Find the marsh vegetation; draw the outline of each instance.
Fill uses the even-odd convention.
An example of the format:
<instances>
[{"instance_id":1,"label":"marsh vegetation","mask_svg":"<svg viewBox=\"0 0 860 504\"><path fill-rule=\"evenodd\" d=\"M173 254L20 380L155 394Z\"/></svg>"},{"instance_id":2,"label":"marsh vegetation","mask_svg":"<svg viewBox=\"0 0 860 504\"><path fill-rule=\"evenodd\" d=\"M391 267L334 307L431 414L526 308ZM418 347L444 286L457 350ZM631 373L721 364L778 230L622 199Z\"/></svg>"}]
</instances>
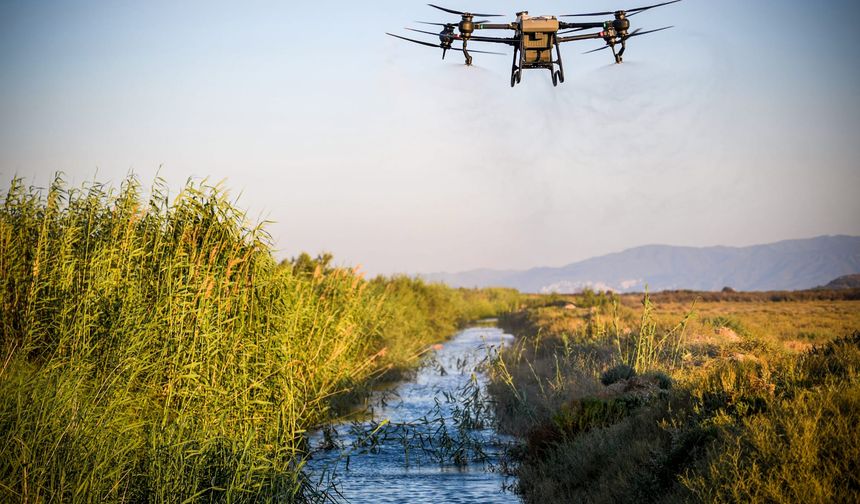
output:
<instances>
[{"instance_id":1,"label":"marsh vegetation","mask_svg":"<svg viewBox=\"0 0 860 504\"><path fill-rule=\"evenodd\" d=\"M423 351L468 320L494 315L516 304L516 292L455 290L405 277L365 279L357 270L332 266L330 258L304 256L278 264L263 226L249 223L222 187L191 183L171 198L164 183L156 182L146 198L140 184L131 177L117 191L97 183L71 189L58 177L46 191L25 187L19 178L12 181L0 208L0 315L2 362L0 370L0 500L11 502L85 501L89 502L284 501L312 499L317 492L301 472L307 452L306 433L335 416L375 380L393 379L416 366Z\"/></svg>"},{"instance_id":2,"label":"marsh vegetation","mask_svg":"<svg viewBox=\"0 0 860 504\"><path fill-rule=\"evenodd\" d=\"M486 457L488 438L472 435L497 428L520 437L503 464L516 479L516 489L526 502L855 501L860 497L860 412L860 295L856 289L766 293L676 291L640 296L587 292L576 296L525 296L507 289L453 289L407 277L367 279L356 269L337 266L330 255L303 255L278 263L264 226L250 223L221 186L191 183L173 197L159 180L147 192L131 177L117 189L94 183L71 189L58 177L48 189L29 188L16 178L2 197L0 224L0 500L12 502L278 502L328 500L331 488L307 476L312 433L334 446L340 443L335 426L380 383L412 377L431 348L471 320L499 315L499 325L519 339L491 360L489 399L478 386L436 403L439 414L393 421L373 420L351 434L353 451L373 451L398 440L407 466L423 458L439 466L465 467Z\"/></svg>"},{"instance_id":3,"label":"marsh vegetation","mask_svg":"<svg viewBox=\"0 0 860 504\"><path fill-rule=\"evenodd\" d=\"M534 307L502 318L501 325L519 336L517 344L501 354L495 365L491 390L503 430L527 433L523 444L511 452L518 491L527 502L855 502L860 496L860 436L860 303L853 292L838 294L834 302L828 293L800 293L793 302L763 294L723 293L725 300L710 294L682 293L619 297L609 294L588 292L580 296L533 298Z\"/></svg>"}]
</instances>

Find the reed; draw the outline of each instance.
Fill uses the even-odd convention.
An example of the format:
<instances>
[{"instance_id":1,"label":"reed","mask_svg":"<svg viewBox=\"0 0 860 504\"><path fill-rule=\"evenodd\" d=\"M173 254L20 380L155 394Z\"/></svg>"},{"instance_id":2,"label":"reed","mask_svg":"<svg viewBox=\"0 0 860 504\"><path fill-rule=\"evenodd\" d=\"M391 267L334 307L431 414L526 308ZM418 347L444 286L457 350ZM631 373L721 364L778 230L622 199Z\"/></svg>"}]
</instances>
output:
<instances>
[{"instance_id":1,"label":"reed","mask_svg":"<svg viewBox=\"0 0 860 504\"><path fill-rule=\"evenodd\" d=\"M654 306L646 289L642 302L642 310L638 329L631 331L622 331L620 327L617 302L613 303L612 326L612 332L618 354L619 361L639 373L666 368L673 369L678 365L685 340L688 323L694 316L695 301L679 322L670 329L659 331L654 316Z\"/></svg>"},{"instance_id":2,"label":"reed","mask_svg":"<svg viewBox=\"0 0 860 504\"><path fill-rule=\"evenodd\" d=\"M354 269L334 268L305 275L277 263L272 257L269 237L262 226L250 224L223 187L191 182L173 199L163 181L157 180L146 199L138 180L129 177L118 190L96 183L70 190L59 175L47 190L27 188L19 178L11 181L0 212L0 316L2 363L0 374L0 495L3 501L160 502L211 501L303 501L315 493L300 471L306 451L305 432L332 416L332 400L390 369L412 367L421 348L448 335L462 320L483 310L491 312L512 301L512 293L456 291L406 278L364 280Z\"/></svg>"}]
</instances>

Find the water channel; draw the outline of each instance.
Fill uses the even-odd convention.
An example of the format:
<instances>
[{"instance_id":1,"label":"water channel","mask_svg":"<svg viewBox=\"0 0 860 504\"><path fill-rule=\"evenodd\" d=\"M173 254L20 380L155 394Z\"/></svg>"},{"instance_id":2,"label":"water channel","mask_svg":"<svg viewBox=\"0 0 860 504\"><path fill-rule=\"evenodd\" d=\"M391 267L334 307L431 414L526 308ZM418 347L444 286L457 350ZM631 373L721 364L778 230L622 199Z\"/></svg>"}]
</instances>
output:
<instances>
[{"instance_id":1,"label":"water channel","mask_svg":"<svg viewBox=\"0 0 860 504\"><path fill-rule=\"evenodd\" d=\"M390 390L373 393L369 417L357 422L336 425L310 437L311 446L317 449L306 467L306 474L344 502L357 503L509 503L520 502L517 496L504 489L505 477L499 470L499 456L503 447L510 439L496 433L487 419L489 412L482 398L486 380L480 365L499 348L512 343L512 337L494 326L464 329L450 340L435 349L413 379Z\"/></svg>"}]
</instances>

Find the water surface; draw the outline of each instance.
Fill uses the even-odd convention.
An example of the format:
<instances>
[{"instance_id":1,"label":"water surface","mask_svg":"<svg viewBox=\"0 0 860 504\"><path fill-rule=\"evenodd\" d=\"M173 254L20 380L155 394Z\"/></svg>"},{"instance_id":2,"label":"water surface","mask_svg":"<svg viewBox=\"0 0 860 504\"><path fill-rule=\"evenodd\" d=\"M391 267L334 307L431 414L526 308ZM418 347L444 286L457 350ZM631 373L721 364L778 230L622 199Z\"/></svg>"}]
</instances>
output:
<instances>
[{"instance_id":1,"label":"water surface","mask_svg":"<svg viewBox=\"0 0 860 504\"><path fill-rule=\"evenodd\" d=\"M353 503L429 502L446 503L520 502L516 496L502 490L506 479L497 469L499 450L508 439L496 433L488 420L486 404L480 399L487 379L479 367L494 350L511 342L513 337L494 327L473 327L462 331L434 352L412 380L402 383L392 390L376 393L371 399L371 418L357 423L336 425L327 434L317 433L311 437L311 447L334 446L338 448L318 451L309 462L307 472L311 478L332 483L344 500Z\"/></svg>"}]
</instances>

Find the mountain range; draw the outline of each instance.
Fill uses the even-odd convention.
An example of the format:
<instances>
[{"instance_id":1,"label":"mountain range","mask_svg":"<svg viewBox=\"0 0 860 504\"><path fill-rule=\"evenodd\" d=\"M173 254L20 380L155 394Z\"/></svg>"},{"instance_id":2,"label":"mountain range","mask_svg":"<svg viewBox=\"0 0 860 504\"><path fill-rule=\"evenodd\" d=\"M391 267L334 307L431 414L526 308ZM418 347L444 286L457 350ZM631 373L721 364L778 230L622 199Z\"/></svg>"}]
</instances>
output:
<instances>
[{"instance_id":1,"label":"mountain range","mask_svg":"<svg viewBox=\"0 0 860 504\"><path fill-rule=\"evenodd\" d=\"M503 270L479 269L455 273L434 273L421 276L427 280L442 282L454 287L513 287L523 292L558 293L578 292L585 288L622 292L653 291L680 289L712 291L726 287L746 291L781 290L799 290L824 285L840 276L860 273L860 237L839 235L794 240L744 247L715 246L709 247L695 247L660 245L642 246L557 267L541 267L524 270Z\"/></svg>"}]
</instances>

